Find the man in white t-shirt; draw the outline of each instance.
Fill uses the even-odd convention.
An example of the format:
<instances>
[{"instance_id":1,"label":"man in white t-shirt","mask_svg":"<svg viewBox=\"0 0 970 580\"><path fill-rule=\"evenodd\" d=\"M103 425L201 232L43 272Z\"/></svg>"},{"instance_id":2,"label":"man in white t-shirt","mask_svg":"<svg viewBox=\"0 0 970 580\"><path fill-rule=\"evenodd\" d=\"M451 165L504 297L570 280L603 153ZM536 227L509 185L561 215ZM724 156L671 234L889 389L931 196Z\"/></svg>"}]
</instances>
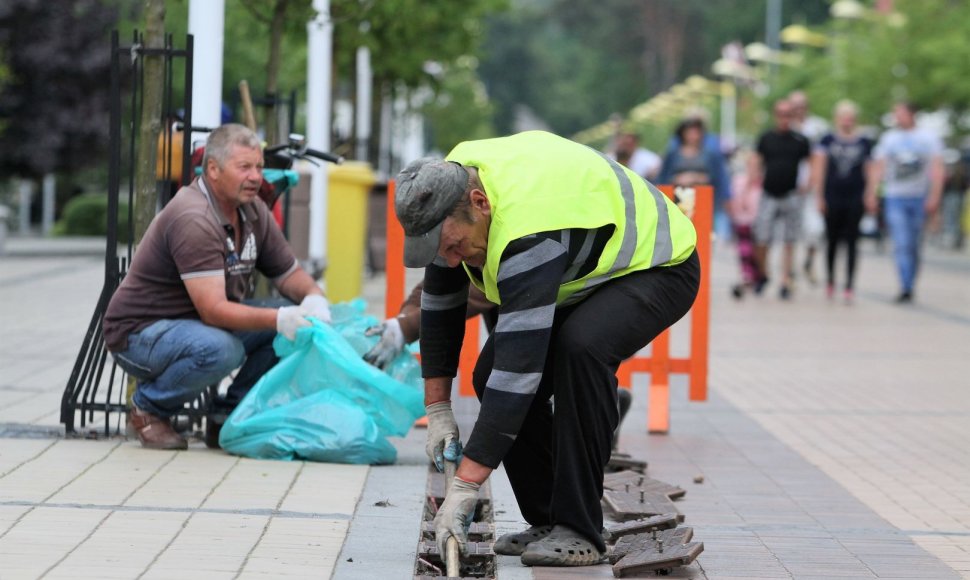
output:
<instances>
[{"instance_id":1,"label":"man in white t-shirt","mask_svg":"<svg viewBox=\"0 0 970 580\"><path fill-rule=\"evenodd\" d=\"M614 150L607 155L651 182L658 174L661 166L662 160L660 156L653 152L639 146L639 135L633 132L626 131L619 134L616 139Z\"/></svg>"},{"instance_id":2,"label":"man in white t-shirt","mask_svg":"<svg viewBox=\"0 0 970 580\"><path fill-rule=\"evenodd\" d=\"M925 219L936 212L940 204L944 179L943 144L939 137L915 126L915 106L902 101L894 106L896 127L885 132L879 140L874 151L875 160L873 182L883 181L884 215L894 246L894 254L902 290L896 300L899 304L912 302L914 284L918 269L922 229Z\"/></svg>"},{"instance_id":3,"label":"man in white t-shirt","mask_svg":"<svg viewBox=\"0 0 970 580\"><path fill-rule=\"evenodd\" d=\"M804 203L802 207L802 234L806 252L803 270L809 282L813 284L817 281L814 269L814 258L824 238L825 230L825 223L816 203ZM810 114L808 96L802 91L795 91L789 94L788 100L792 107L793 116L791 122L792 129L806 137L813 149L828 131L828 125L825 120L815 115ZM800 193L805 194L813 187L809 182L811 173L809 160L805 159L799 164L798 187Z\"/></svg>"}]
</instances>

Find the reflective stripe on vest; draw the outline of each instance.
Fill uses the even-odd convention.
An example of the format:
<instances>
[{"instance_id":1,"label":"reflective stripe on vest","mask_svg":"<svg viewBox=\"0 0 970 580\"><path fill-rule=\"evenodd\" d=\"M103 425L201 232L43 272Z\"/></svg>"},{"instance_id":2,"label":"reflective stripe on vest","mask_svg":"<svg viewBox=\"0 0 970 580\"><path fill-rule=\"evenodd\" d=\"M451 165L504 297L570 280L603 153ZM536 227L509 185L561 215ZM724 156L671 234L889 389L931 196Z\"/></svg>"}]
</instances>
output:
<instances>
[{"instance_id":1,"label":"reflective stripe on vest","mask_svg":"<svg viewBox=\"0 0 970 580\"><path fill-rule=\"evenodd\" d=\"M696 237L693 226L662 193L631 171L590 148L544 132L532 131L508 137L460 143L449 155L447 159L478 168L484 191L492 206L492 221L489 226L488 251L480 280L470 273L473 281L493 303L501 304L497 285L501 258L508 244L517 239L541 232L564 231L562 243L568 245L569 229L588 231L560 281L557 303L561 305L575 302L611 278L631 272L681 262L693 249ZM577 278L579 271L591 257L595 231L610 225L615 228L601 251L592 270ZM509 276L510 263L501 263L503 277Z\"/></svg>"},{"instance_id":2,"label":"reflective stripe on vest","mask_svg":"<svg viewBox=\"0 0 970 580\"><path fill-rule=\"evenodd\" d=\"M629 267L637 244L638 231L636 221L636 209L633 184L621 165L601 152L596 152L608 162L618 180L625 207L624 215L625 221L624 235L617 256L608 272L587 280L582 288L565 300L563 304L578 302L594 288L608 279L616 272ZM647 181L643 180L651 194L657 209L657 221L651 267L666 263L671 259L672 245L669 218L664 194Z\"/></svg>"}]
</instances>

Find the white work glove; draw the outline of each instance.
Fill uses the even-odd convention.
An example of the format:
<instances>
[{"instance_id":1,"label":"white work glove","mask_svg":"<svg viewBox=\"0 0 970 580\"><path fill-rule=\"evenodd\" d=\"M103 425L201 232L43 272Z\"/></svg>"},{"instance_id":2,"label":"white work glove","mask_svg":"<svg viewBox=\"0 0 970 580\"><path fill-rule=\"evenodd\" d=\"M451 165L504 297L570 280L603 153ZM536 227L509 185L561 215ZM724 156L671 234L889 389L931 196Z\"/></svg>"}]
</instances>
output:
<instances>
[{"instance_id":1,"label":"white work glove","mask_svg":"<svg viewBox=\"0 0 970 580\"><path fill-rule=\"evenodd\" d=\"M385 368L403 351L405 344L404 338L398 318L392 318L379 325L370 328L365 331L366 336L380 335L380 340L371 350L364 355L364 360L381 369Z\"/></svg>"},{"instance_id":2,"label":"white work glove","mask_svg":"<svg viewBox=\"0 0 970 580\"><path fill-rule=\"evenodd\" d=\"M426 406L426 412L428 419L428 434L426 446L426 452L439 472L444 471L444 460L449 460L459 464L462 456L462 445L459 438L459 432L450 401L442 401Z\"/></svg>"},{"instance_id":3,"label":"white work glove","mask_svg":"<svg viewBox=\"0 0 970 580\"><path fill-rule=\"evenodd\" d=\"M296 336L297 330L302 327L310 326L310 322L304 317L304 313L301 306L288 306L277 309L277 317L276 328L278 332L291 341L295 340Z\"/></svg>"},{"instance_id":4,"label":"white work glove","mask_svg":"<svg viewBox=\"0 0 970 580\"><path fill-rule=\"evenodd\" d=\"M304 315L316 318L327 324L331 324L331 314L328 300L322 295L311 294L306 296L303 300L300 305Z\"/></svg>"},{"instance_id":5,"label":"white work glove","mask_svg":"<svg viewBox=\"0 0 970 580\"><path fill-rule=\"evenodd\" d=\"M453 483L435 517L434 525L438 550L443 561L445 559L447 539L452 536L458 541L460 551L464 556L467 552L468 530L473 520L478 498L480 485L475 483L467 482L455 476Z\"/></svg>"}]
</instances>

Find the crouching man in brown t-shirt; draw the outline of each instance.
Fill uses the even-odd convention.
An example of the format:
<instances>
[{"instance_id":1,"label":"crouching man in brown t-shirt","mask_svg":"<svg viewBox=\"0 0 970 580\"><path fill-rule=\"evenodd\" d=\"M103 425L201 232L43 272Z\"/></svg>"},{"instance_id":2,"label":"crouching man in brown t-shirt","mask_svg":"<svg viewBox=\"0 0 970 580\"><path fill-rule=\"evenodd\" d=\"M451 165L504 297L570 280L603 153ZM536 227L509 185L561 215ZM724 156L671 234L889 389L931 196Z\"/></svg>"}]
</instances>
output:
<instances>
[{"instance_id":1,"label":"crouching man in brown t-shirt","mask_svg":"<svg viewBox=\"0 0 970 580\"><path fill-rule=\"evenodd\" d=\"M293 340L299 327L310 325L307 315L330 323L329 305L315 281L301 268L265 204L256 198L262 179L263 156L258 137L243 125L229 124L212 131L206 145L202 176L183 188L152 221L133 258L130 269L108 305L103 324L106 345L120 367L138 380L128 419L145 448L186 449L187 441L170 426L170 417L204 390L242 365L221 404L226 412L235 406L262 375L277 362L271 343L278 332ZM255 269L264 274L289 301L277 301L273 308L247 300Z\"/></svg>"}]
</instances>

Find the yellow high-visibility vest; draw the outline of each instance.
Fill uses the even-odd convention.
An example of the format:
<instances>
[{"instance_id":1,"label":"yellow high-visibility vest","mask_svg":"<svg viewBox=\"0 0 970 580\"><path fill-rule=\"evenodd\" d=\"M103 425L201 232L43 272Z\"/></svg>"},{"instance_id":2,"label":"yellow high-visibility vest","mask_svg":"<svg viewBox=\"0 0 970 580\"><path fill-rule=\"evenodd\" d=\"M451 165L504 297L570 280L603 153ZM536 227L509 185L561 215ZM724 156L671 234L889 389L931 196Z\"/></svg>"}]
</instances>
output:
<instances>
[{"instance_id":1,"label":"yellow high-visibility vest","mask_svg":"<svg viewBox=\"0 0 970 580\"><path fill-rule=\"evenodd\" d=\"M665 195L638 175L593 149L547 132L531 131L506 137L463 142L453 149L446 159L478 168L479 177L492 208L485 262L481 281L469 272L470 277L492 303L501 304L497 283L499 260L511 240L542 232L574 228L595 229L612 224L615 228L595 268L583 277L561 283L557 298L557 305L576 303L603 281L637 271L681 263L691 255L696 245L696 233L692 223Z\"/></svg>"}]
</instances>

